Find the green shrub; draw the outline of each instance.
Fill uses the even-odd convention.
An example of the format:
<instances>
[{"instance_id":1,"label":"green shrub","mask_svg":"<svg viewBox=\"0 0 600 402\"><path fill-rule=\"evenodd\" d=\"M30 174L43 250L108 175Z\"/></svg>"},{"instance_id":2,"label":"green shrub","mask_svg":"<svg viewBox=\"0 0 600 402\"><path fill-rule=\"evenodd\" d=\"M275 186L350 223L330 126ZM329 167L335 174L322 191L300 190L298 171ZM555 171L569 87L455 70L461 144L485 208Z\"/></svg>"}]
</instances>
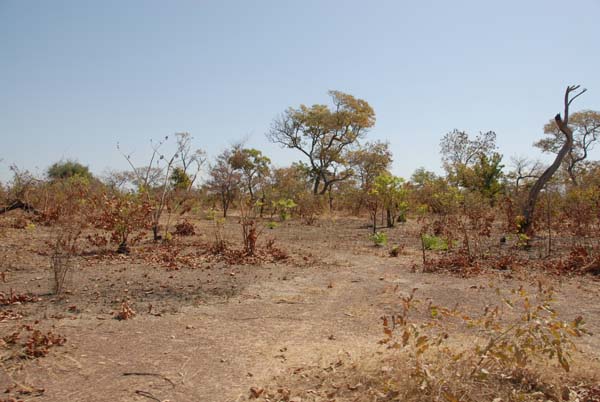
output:
<instances>
[{"instance_id":1,"label":"green shrub","mask_svg":"<svg viewBox=\"0 0 600 402\"><path fill-rule=\"evenodd\" d=\"M401 254L402 254L404 250L404 246L399 245L395 245L391 248L390 252L390 256L393 257L397 257Z\"/></svg>"},{"instance_id":2,"label":"green shrub","mask_svg":"<svg viewBox=\"0 0 600 402\"><path fill-rule=\"evenodd\" d=\"M423 233L422 238L423 245L426 250L441 251L447 251L449 247L448 246L448 242L444 239L440 237L432 235L424 234Z\"/></svg>"},{"instance_id":3,"label":"green shrub","mask_svg":"<svg viewBox=\"0 0 600 402\"><path fill-rule=\"evenodd\" d=\"M379 247L384 246L386 245L388 241L388 237L386 233L384 232L377 232L370 235L370 239L373 241L374 245Z\"/></svg>"},{"instance_id":4,"label":"green shrub","mask_svg":"<svg viewBox=\"0 0 600 402\"><path fill-rule=\"evenodd\" d=\"M277 211L281 221L285 221L291 218L291 213L292 209L296 208L297 204L291 199L286 199L282 198L276 201L272 201L272 206L275 211Z\"/></svg>"}]
</instances>

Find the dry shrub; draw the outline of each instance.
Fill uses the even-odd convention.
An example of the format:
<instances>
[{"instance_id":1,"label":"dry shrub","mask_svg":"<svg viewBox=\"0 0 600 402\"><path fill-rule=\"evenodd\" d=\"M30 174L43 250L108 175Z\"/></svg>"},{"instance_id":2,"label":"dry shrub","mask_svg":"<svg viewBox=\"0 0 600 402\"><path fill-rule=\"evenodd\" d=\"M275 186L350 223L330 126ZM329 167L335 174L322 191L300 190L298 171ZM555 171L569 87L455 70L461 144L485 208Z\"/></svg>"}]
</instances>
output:
<instances>
[{"instance_id":1,"label":"dry shrub","mask_svg":"<svg viewBox=\"0 0 600 402\"><path fill-rule=\"evenodd\" d=\"M196 234L193 224L186 220L175 225L175 230L174 234L178 235L179 236L192 236Z\"/></svg>"},{"instance_id":2,"label":"dry shrub","mask_svg":"<svg viewBox=\"0 0 600 402\"><path fill-rule=\"evenodd\" d=\"M121 304L120 309L115 315L115 319L120 320L127 320L132 318L136 316L136 312L132 309L127 300L124 300Z\"/></svg>"},{"instance_id":3,"label":"dry shrub","mask_svg":"<svg viewBox=\"0 0 600 402\"><path fill-rule=\"evenodd\" d=\"M422 400L470 401L489 400L500 397L504 400L536 400L539 396L560 401L562 390L554 384L546 382L546 373L562 370L570 372L573 352L577 351L573 340L586 334L582 316L570 321L562 321L552 307L553 293L540 285L536 296L530 296L522 287L509 296L500 295L500 301L516 311L517 317L506 317L499 306L487 307L480 316L471 317L468 313L455 309L451 310L430 304L419 309L413 294L402 299L403 308L399 313L384 317L383 322L385 338L382 342L391 350L398 350L404 359L410 358L411 377L398 382L394 388L400 394L417 385ZM462 327L466 335L467 342L452 342L448 329L454 326ZM411 314L428 314L431 318L419 324L412 321ZM405 394L407 400L417 395Z\"/></svg>"},{"instance_id":4,"label":"dry shrub","mask_svg":"<svg viewBox=\"0 0 600 402\"><path fill-rule=\"evenodd\" d=\"M39 329L34 328L32 325L23 325L15 332L2 338L3 345L13 353L7 358L39 358L47 355L52 347L64 345L66 338L51 331L45 333Z\"/></svg>"},{"instance_id":5,"label":"dry shrub","mask_svg":"<svg viewBox=\"0 0 600 402\"><path fill-rule=\"evenodd\" d=\"M278 379L276 387L254 388L249 399L280 401L302 400L443 402L508 401L554 401L569 400L594 401L594 395L598 395L598 379L588 373L598 372L598 365L580 372L572 369L576 348L574 340L588 333L585 329L583 319L578 317L571 321L563 321L552 308L552 290L543 289L540 284L537 294L531 295L521 288L506 296L498 292L498 305L486 307L480 315L474 315L456 308L450 309L417 300L413 293L401 299L401 310L383 317L384 338L379 343L386 348L385 353L354 358L343 358L326 367L301 367ZM509 306L510 315L502 312L501 305Z\"/></svg>"},{"instance_id":6,"label":"dry shrub","mask_svg":"<svg viewBox=\"0 0 600 402\"><path fill-rule=\"evenodd\" d=\"M5 306L10 305L27 303L32 302L36 302L40 300L39 298L27 294L23 294L15 293L11 287L9 294L7 295L1 292L0 293L0 306Z\"/></svg>"},{"instance_id":7,"label":"dry shrub","mask_svg":"<svg viewBox=\"0 0 600 402\"><path fill-rule=\"evenodd\" d=\"M11 320L18 320L22 318L22 314L15 312L11 310L2 310L4 311L0 311L0 323L5 322Z\"/></svg>"},{"instance_id":8,"label":"dry shrub","mask_svg":"<svg viewBox=\"0 0 600 402\"><path fill-rule=\"evenodd\" d=\"M297 205L296 209L303 223L307 225L312 225L316 224L320 216L326 208L326 201L324 197L306 193L303 193L296 196L296 201Z\"/></svg>"},{"instance_id":9,"label":"dry shrub","mask_svg":"<svg viewBox=\"0 0 600 402\"><path fill-rule=\"evenodd\" d=\"M557 258L544 263L543 268L548 271L558 274L589 274L600 275L600 255L597 251L581 246L574 246L566 257Z\"/></svg>"},{"instance_id":10,"label":"dry shrub","mask_svg":"<svg viewBox=\"0 0 600 402\"><path fill-rule=\"evenodd\" d=\"M389 252L390 257L397 257L405 253L405 246L403 245L396 245L392 247Z\"/></svg>"},{"instance_id":11,"label":"dry shrub","mask_svg":"<svg viewBox=\"0 0 600 402\"><path fill-rule=\"evenodd\" d=\"M264 248L259 246L258 240L262 233L262 229L257 228L257 219L253 210L250 206L248 201L242 199L240 203L240 217L239 222L242 232L242 237L243 243L241 249L232 247L224 240L223 231L224 220L213 218L214 224L214 231L215 241L207 249L205 253L206 256L219 259L226 262L231 265L244 265L248 264L253 265L263 262L284 260L288 257L286 253L274 246L274 239L269 239Z\"/></svg>"},{"instance_id":12,"label":"dry shrub","mask_svg":"<svg viewBox=\"0 0 600 402\"><path fill-rule=\"evenodd\" d=\"M110 236L106 243L111 242L118 245L117 249L117 253L126 254L130 253L130 246L141 239L144 230L149 228L149 218L152 212L152 208L150 204L139 195L133 194L123 194L115 192L116 193L104 193L96 195L90 199L91 207L91 215L89 218L92 224L95 228L109 232ZM88 240L93 241L96 245L101 244L101 239L88 237ZM131 237L134 232L138 232L138 236Z\"/></svg>"},{"instance_id":13,"label":"dry shrub","mask_svg":"<svg viewBox=\"0 0 600 402\"><path fill-rule=\"evenodd\" d=\"M285 251L275 246L275 239L269 239L264 247L256 247L255 251L250 255L245 248L239 249L233 248L226 245L221 249L217 249L214 245L208 248L205 255L211 258L215 258L230 265L255 265L267 262L277 262L286 260L290 257Z\"/></svg>"},{"instance_id":14,"label":"dry shrub","mask_svg":"<svg viewBox=\"0 0 600 402\"><path fill-rule=\"evenodd\" d=\"M69 255L61 254L55 254L51 256L51 266L53 273L52 282L53 290L54 294L59 295L63 292L68 275L72 267L71 258Z\"/></svg>"},{"instance_id":15,"label":"dry shrub","mask_svg":"<svg viewBox=\"0 0 600 402\"><path fill-rule=\"evenodd\" d=\"M67 280L72 273L73 261L72 257L76 251L77 242L82 232L83 225L75 221L62 224L54 242L51 258L51 268L53 273L51 281L54 294L59 295L63 292Z\"/></svg>"},{"instance_id":16,"label":"dry shrub","mask_svg":"<svg viewBox=\"0 0 600 402\"><path fill-rule=\"evenodd\" d=\"M19 215L12 220L11 227L15 229L25 229L29 225L29 221L23 216Z\"/></svg>"}]
</instances>

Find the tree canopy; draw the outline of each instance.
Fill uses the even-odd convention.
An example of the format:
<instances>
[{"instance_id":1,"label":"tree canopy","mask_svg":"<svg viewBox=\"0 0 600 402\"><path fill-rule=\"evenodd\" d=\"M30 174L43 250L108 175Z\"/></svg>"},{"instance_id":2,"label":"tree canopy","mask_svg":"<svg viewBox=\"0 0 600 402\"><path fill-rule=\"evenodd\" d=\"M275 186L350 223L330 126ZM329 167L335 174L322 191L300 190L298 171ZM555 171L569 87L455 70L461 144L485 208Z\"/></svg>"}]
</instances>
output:
<instances>
[{"instance_id":1,"label":"tree canopy","mask_svg":"<svg viewBox=\"0 0 600 402\"><path fill-rule=\"evenodd\" d=\"M574 185L578 184L577 178L582 162L588 158L589 151L591 151L600 137L600 111L584 110L584 111L573 113L568 120L573 133L573 144L569 151L563 160L563 165L565 168L569 178ZM565 143L566 138L556 123L554 118L544 126L544 133L549 136L538 141L534 145L547 153L558 153Z\"/></svg>"},{"instance_id":2,"label":"tree canopy","mask_svg":"<svg viewBox=\"0 0 600 402\"><path fill-rule=\"evenodd\" d=\"M47 173L48 178L54 180L70 178L70 177L77 176L84 178L90 179L93 177L88 167L76 161L70 160L60 161L53 164L48 168Z\"/></svg>"},{"instance_id":3,"label":"tree canopy","mask_svg":"<svg viewBox=\"0 0 600 402\"><path fill-rule=\"evenodd\" d=\"M339 91L330 91L333 107L321 104L310 106L301 105L297 108L289 108L278 118L274 120L270 131L267 136L271 142L279 144L284 147L299 150L308 160L308 165L313 187L313 194L325 194L335 182L348 179L352 174L352 170L348 166L348 153L375 123L375 114L373 109L366 101Z\"/></svg>"}]
</instances>

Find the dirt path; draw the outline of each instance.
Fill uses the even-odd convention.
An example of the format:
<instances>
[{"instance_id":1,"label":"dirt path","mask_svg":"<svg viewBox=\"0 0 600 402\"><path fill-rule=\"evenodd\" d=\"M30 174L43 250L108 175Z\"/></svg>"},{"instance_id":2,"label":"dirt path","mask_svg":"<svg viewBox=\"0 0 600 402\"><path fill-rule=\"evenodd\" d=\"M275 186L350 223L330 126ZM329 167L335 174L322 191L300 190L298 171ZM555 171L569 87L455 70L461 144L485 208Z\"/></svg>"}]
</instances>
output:
<instances>
[{"instance_id":1,"label":"dirt path","mask_svg":"<svg viewBox=\"0 0 600 402\"><path fill-rule=\"evenodd\" d=\"M434 298L439 304L452 305L459 302L479 308L494 297L487 283L501 280L493 276L466 279L445 275L432 275L409 272L415 256L403 256L395 259L360 255L350 255L338 249L327 256L337 262L324 267L315 266L298 269L286 267L257 268L243 267L263 274L259 280L250 282L238 293L228 299L196 305L186 305L174 312L160 315L140 314L134 319L120 322L96 312L82 313L75 319L56 320L56 331L67 336L68 342L63 348L56 348L49 357L33 362L14 374L19 381L46 389L42 395L31 399L37 401L148 401L153 400L227 402L247 399L250 387L268 382L273 376L291 368L317 364L329 365L342 353L358 354L376 348L381 335L380 316L397 305L399 295L418 287L423 298ZM600 285L577 279L560 284L559 301L566 314L582 314L590 319L590 329L598 333L600 307L597 303ZM502 288L518 287L519 281L502 279ZM588 347L599 349L598 337L586 340ZM0 385L5 388L11 382L4 373L0 378ZM570 297L576 291L577 298Z\"/></svg>"}]
</instances>

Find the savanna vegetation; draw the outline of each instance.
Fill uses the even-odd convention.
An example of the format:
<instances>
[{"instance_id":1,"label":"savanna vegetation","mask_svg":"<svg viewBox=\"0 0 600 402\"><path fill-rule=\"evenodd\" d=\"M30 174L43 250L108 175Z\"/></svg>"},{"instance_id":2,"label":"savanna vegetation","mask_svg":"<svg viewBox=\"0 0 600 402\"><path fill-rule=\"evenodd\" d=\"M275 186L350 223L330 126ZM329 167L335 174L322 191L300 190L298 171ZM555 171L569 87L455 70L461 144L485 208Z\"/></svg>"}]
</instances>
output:
<instances>
[{"instance_id":1,"label":"savanna vegetation","mask_svg":"<svg viewBox=\"0 0 600 402\"><path fill-rule=\"evenodd\" d=\"M557 105L563 110L548 122L540 122L541 135L530 151L554 155L552 164L501 154L494 131L471 133L452 128L439 136L443 175L419 166L410 177L397 177L391 170L393 158L389 143L368 139L377 117L367 101L339 91L330 91L328 104L290 106L274 119L266 137L299 161L287 166L274 166L268 155L241 142L209 157L189 132L151 141L145 159L117 146L130 169L96 176L81 161L61 160L49 167L44 178L12 165L12 180L0 186L0 326L1 400L102 400L427 401L600 401L599 311L600 279L600 163L589 156L600 137L600 111L573 108L585 103L584 90L570 85Z\"/></svg>"}]
</instances>

